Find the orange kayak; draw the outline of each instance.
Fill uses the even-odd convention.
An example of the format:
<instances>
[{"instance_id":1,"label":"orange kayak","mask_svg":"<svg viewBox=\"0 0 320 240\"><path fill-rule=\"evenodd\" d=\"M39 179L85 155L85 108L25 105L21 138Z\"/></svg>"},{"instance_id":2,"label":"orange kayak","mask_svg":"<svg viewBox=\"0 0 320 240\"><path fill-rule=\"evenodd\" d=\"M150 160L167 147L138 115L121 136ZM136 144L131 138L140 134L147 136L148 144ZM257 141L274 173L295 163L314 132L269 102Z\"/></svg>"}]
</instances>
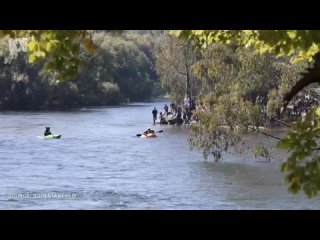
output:
<instances>
[{"instance_id":1,"label":"orange kayak","mask_svg":"<svg viewBox=\"0 0 320 240\"><path fill-rule=\"evenodd\" d=\"M145 134L140 137L146 138L150 138L157 137L155 133L149 133L147 134L145 136Z\"/></svg>"}]
</instances>

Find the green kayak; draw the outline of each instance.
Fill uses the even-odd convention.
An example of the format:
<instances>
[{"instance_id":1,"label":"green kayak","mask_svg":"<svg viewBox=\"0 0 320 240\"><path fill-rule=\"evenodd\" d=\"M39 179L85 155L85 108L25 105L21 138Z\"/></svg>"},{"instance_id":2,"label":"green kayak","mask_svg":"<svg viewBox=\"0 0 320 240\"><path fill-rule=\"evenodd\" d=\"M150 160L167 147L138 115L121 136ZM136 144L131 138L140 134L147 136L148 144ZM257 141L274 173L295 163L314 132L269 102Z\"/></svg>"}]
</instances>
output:
<instances>
[{"instance_id":1,"label":"green kayak","mask_svg":"<svg viewBox=\"0 0 320 240\"><path fill-rule=\"evenodd\" d=\"M38 138L47 139L60 139L61 137L61 135L48 135L46 136L38 136Z\"/></svg>"}]
</instances>

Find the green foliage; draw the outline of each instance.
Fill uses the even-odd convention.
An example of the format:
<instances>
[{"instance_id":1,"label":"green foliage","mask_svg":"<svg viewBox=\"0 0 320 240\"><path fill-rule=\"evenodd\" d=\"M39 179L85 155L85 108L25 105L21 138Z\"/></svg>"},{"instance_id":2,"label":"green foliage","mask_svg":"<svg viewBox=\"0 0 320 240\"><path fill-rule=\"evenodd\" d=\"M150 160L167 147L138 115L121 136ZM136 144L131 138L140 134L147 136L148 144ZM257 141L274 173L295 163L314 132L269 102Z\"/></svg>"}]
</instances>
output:
<instances>
[{"instance_id":1,"label":"green foliage","mask_svg":"<svg viewBox=\"0 0 320 240\"><path fill-rule=\"evenodd\" d=\"M162 87L169 93L172 98L179 102L182 101L186 94L194 96L196 93L198 81L194 77L192 69L193 64L197 61L200 56L197 52L193 50L191 44L187 42L185 43L180 41L176 37L168 35L164 35L157 43L155 55L156 55L156 70L159 76L161 83Z\"/></svg>"},{"instance_id":2,"label":"green foliage","mask_svg":"<svg viewBox=\"0 0 320 240\"><path fill-rule=\"evenodd\" d=\"M265 145L261 144L257 144L259 145L256 145L254 151L253 151L255 159L256 158L261 157L266 158L270 160L270 153L268 149Z\"/></svg>"},{"instance_id":3,"label":"green foliage","mask_svg":"<svg viewBox=\"0 0 320 240\"><path fill-rule=\"evenodd\" d=\"M278 118L283 104L283 96L298 82L301 77L301 72L304 72L307 66L306 62L302 62L293 64L284 59L284 62L279 62L278 67L281 72L281 77L275 87L268 92L267 112L268 118ZM310 88L308 88L301 91L300 95L309 94ZM286 115L281 116L285 119L288 118ZM289 118L288 121L292 121L294 119ZM295 101L297 98L292 99ZM312 88L315 86L311 86Z\"/></svg>"},{"instance_id":4,"label":"green foliage","mask_svg":"<svg viewBox=\"0 0 320 240\"><path fill-rule=\"evenodd\" d=\"M153 49L154 45L151 38L143 36L136 35L130 34L129 36L119 37L114 37L98 34L93 39L99 48L99 52L97 56L100 62L103 62L103 67L100 72L102 75L106 70L111 75L107 76L112 79L115 83L117 83L122 93L124 93L126 98L128 98L132 101L136 101L150 99L155 91L156 85L158 81L154 68L155 60L153 53Z\"/></svg>"},{"instance_id":5,"label":"green foliage","mask_svg":"<svg viewBox=\"0 0 320 240\"><path fill-rule=\"evenodd\" d=\"M304 60L312 61L312 57L320 50L320 30L171 30L170 33L182 38L193 42L197 48L205 48L209 45L215 42L226 44L235 43L242 46L251 46L258 50L259 53L271 52L275 53L279 56L292 56L293 62Z\"/></svg>"},{"instance_id":6,"label":"green foliage","mask_svg":"<svg viewBox=\"0 0 320 240\"><path fill-rule=\"evenodd\" d=\"M261 120L260 108L254 105L253 103L242 98L239 90L235 88L233 94L225 93L217 97L212 94L209 102L209 98L203 99L205 104L209 106L206 111L199 111L195 112L195 117L199 120L199 124L190 125L189 139L191 146L201 149L206 157L210 154L214 157L216 161L222 156L222 152L227 152L231 149L237 150L241 150L242 136L249 132L249 125L259 126L258 122Z\"/></svg>"},{"instance_id":7,"label":"green foliage","mask_svg":"<svg viewBox=\"0 0 320 240\"><path fill-rule=\"evenodd\" d=\"M256 54L253 50L246 48L240 48L236 46L229 46L218 44L214 44L209 46L204 54L202 59L195 63L193 67L195 76L202 81L198 93L199 97L198 102L202 102L206 107L205 111L200 110L195 113L195 117L199 120L198 124L194 125L190 127L190 143L193 148L198 148L203 151L205 156L212 154L217 161L217 156L221 157L222 152L227 152L231 150L243 151L242 144L242 138L252 131L260 132L259 127L268 124L270 119L267 114L270 92L279 86L284 73L282 65L291 64L284 59L277 59L273 54ZM260 155L269 159L269 154L258 146Z\"/></svg>"},{"instance_id":8,"label":"green foliage","mask_svg":"<svg viewBox=\"0 0 320 240\"><path fill-rule=\"evenodd\" d=\"M155 59L153 53L153 40L137 34L128 36L118 36L102 31L90 32L90 43L97 49L90 54L85 54L81 47L69 50L74 52L74 58L79 53L78 58L86 61L80 72L80 65L76 64L78 69L70 81L63 77L64 81L56 81L58 77L70 71L65 67L73 62L68 60L68 54L62 53L73 44L53 42L49 39L61 38L63 34L70 37L68 32L53 31L51 36L48 31L41 33L43 43L31 40L31 48L28 53L21 52L13 55L9 51L7 38L0 39L0 54L1 58L0 67L0 109L26 109L83 106L90 105L102 105L117 104L128 99L133 101L150 99L159 90L158 79L154 77L154 69ZM43 62L38 57L33 64L29 63L30 53L35 51L47 41L48 53ZM61 50L62 59L55 55ZM53 62L52 69L47 65Z\"/></svg>"},{"instance_id":9,"label":"green foliage","mask_svg":"<svg viewBox=\"0 0 320 240\"><path fill-rule=\"evenodd\" d=\"M252 76L259 72L259 69L253 67L252 61L261 64L255 57L250 58L245 61L239 61L247 64L253 71L246 77L249 88L245 91L254 93L262 90L261 94L267 96L266 113L269 118L281 117L280 110L284 103L284 96L293 89L293 86L302 79L300 74L307 68L305 62L311 62L315 54L319 52L320 48L320 30L171 30L170 33L193 44L196 49L200 49L205 54L209 54L212 47L217 43L230 46L235 45L253 49L260 54L273 53L280 59L285 60L278 62L273 59L266 65L266 69L262 71L271 74L267 81L270 84L270 78L275 86L269 85L261 87L261 79ZM284 138L280 140L278 146L282 149L289 151L289 156L280 169L287 174L286 179L290 185L289 190L294 193L298 192L302 189L310 197L315 196L320 189L320 180L318 147L319 121L319 110L312 109L309 113L304 121L297 119L297 123L292 126ZM208 128L207 123L211 121L216 122L215 115L219 115L225 111L215 106L220 103L215 96L215 100L210 102L211 109L216 112L202 122L201 114L197 132L203 125L202 134L196 135L196 139L202 143L197 145L203 148L203 142L210 142L214 140L205 134ZM215 89L219 88L220 81L217 81L215 76L210 78L220 68L218 64L212 64L212 67L207 68L200 65L196 71L203 77L202 80L208 82ZM314 95L313 86L307 84L299 88L300 93L308 93ZM221 88L221 92L226 91L230 87L223 82ZM238 78L236 81L240 83L241 89L247 89ZM238 116L233 116L236 122L244 112L240 112ZM215 95L216 91L208 90L208 94ZM241 71L241 67L234 70L236 72ZM291 65L288 61L286 57L290 57ZM318 73L314 73L312 77L320 75ZM226 74L233 70L228 68ZM312 79L312 82L317 82L317 79ZM211 146L208 143L204 146ZM296 64L298 61L303 63Z\"/></svg>"},{"instance_id":10,"label":"green foliage","mask_svg":"<svg viewBox=\"0 0 320 240\"><path fill-rule=\"evenodd\" d=\"M52 78L56 81L70 80L77 76L85 63L85 58L87 54L91 54L96 50L91 39L90 31L82 30L0 30L0 38L3 38L8 35L13 38L28 37L28 59L29 63L35 63L43 61L43 69L45 73L50 73Z\"/></svg>"},{"instance_id":11,"label":"green foliage","mask_svg":"<svg viewBox=\"0 0 320 240\"><path fill-rule=\"evenodd\" d=\"M319 156L315 150L318 146L319 122L319 110L312 109L307 115L305 121L294 123L289 131L284 138L279 141L278 146L280 148L288 151L289 156L285 162L281 166L281 171L286 172L286 181L290 184L289 191L296 194L301 188L310 197L314 197L320 190L320 173Z\"/></svg>"}]
</instances>

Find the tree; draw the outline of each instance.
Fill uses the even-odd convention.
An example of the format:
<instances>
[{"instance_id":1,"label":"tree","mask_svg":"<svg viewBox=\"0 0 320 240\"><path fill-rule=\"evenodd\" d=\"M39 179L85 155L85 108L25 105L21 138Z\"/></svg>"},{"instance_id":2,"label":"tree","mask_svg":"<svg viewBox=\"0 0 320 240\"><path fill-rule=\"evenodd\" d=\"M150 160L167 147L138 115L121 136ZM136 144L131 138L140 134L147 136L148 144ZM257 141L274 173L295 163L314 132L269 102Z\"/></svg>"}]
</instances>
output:
<instances>
[{"instance_id":1,"label":"tree","mask_svg":"<svg viewBox=\"0 0 320 240\"><path fill-rule=\"evenodd\" d=\"M84 65L87 54L91 54L94 52L95 48L91 38L91 31L81 30L0 30L0 39L9 38L28 38L28 59L29 63L44 62L43 69L46 73L50 73L55 79L57 81L69 80L77 76Z\"/></svg>"},{"instance_id":2,"label":"tree","mask_svg":"<svg viewBox=\"0 0 320 240\"><path fill-rule=\"evenodd\" d=\"M311 84L320 82L320 58L319 54L320 46L320 31L316 30L173 30L171 33L187 41L192 42L196 48L206 51L207 47L216 42L224 44L236 44L240 46L252 47L260 53L264 53L269 52L274 53L278 56L287 56L291 57L292 62L304 61L313 62L311 66L307 68L302 77L291 85L287 87L288 91L282 92L281 103L278 108L282 107L282 112L293 98ZM318 150L319 143L318 139L318 135L320 124L320 110L316 107L311 108L304 122L299 121L291 126L287 134L279 141L278 146L283 149L289 151L289 156L286 161L282 164L281 170L287 174L286 179L290 185L289 190L295 193L302 189L310 197L314 196L320 191L320 164ZM198 127L203 128L203 132L212 125L212 120L210 116L207 117L208 126L200 122ZM274 93L270 92L270 97L275 97ZM247 114L252 117L252 112ZM213 138L210 142L214 142ZM203 135L201 134L198 139Z\"/></svg>"},{"instance_id":3,"label":"tree","mask_svg":"<svg viewBox=\"0 0 320 240\"><path fill-rule=\"evenodd\" d=\"M154 73L154 58L152 50L153 46L151 39L136 35L128 37L115 37L97 36L93 39L97 44L104 63L102 66L101 71L109 71L114 82L118 84L121 91L124 95L132 101L142 100L151 98L158 80Z\"/></svg>"},{"instance_id":4,"label":"tree","mask_svg":"<svg viewBox=\"0 0 320 240\"><path fill-rule=\"evenodd\" d=\"M200 148L203 152L205 157L212 154L217 162L220 158L223 151L227 152L234 149L242 150L238 147L240 147L242 136L252 131L258 131L259 127L268 123L270 119L267 115L267 111L268 95L270 91L279 87L280 80L282 77L282 66L287 64L284 59L276 59L274 55L270 54L257 55L252 49L248 49L235 46L228 46L221 44L212 44L203 54L203 58L194 65L194 70L195 76L203 82L200 89L199 101L205 104L207 111L197 111L194 116L198 119L199 123L190 127L190 132L189 139L192 147Z\"/></svg>"},{"instance_id":5,"label":"tree","mask_svg":"<svg viewBox=\"0 0 320 240\"><path fill-rule=\"evenodd\" d=\"M182 101L185 95L191 97L195 94L196 88L196 82L192 71L192 67L199 57L199 54L193 50L189 42L182 42L174 36L164 35L161 39L157 44L156 51L156 69L161 81L161 83L164 88L172 97L178 101Z\"/></svg>"},{"instance_id":6,"label":"tree","mask_svg":"<svg viewBox=\"0 0 320 240\"><path fill-rule=\"evenodd\" d=\"M154 77L154 69L155 59L153 53L153 40L143 35L136 34L130 38L122 36L117 36L104 31L92 31L90 38L96 50L90 54L83 55L81 50L79 57L86 61L79 71L72 78L61 81L56 81L60 73L60 68L53 71L48 71L45 66L51 58L46 58L42 61L39 59L33 63L29 62L30 53L22 52L14 52L10 51L9 45L6 37L0 39L0 54L2 62L0 64L0 86L3 86L0 90L0 109L24 109L48 107L72 107L90 105L105 105L116 104L127 99L133 100L145 100L157 93L157 85L158 79ZM60 59L63 67L70 63L64 63L67 59Z\"/></svg>"}]
</instances>

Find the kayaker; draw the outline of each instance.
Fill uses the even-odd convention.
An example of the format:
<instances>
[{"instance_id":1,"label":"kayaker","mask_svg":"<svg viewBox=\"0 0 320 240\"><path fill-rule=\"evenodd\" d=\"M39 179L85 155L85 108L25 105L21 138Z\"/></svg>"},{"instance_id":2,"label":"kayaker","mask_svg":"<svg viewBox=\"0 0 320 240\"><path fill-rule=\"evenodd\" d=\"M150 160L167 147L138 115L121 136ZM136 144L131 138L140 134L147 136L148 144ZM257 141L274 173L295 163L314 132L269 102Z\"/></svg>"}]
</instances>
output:
<instances>
[{"instance_id":1,"label":"kayaker","mask_svg":"<svg viewBox=\"0 0 320 240\"><path fill-rule=\"evenodd\" d=\"M45 129L46 129L44 133L44 136L52 135L51 130L50 132L50 127L46 127Z\"/></svg>"},{"instance_id":2,"label":"kayaker","mask_svg":"<svg viewBox=\"0 0 320 240\"><path fill-rule=\"evenodd\" d=\"M152 112L153 116L153 121L155 125L157 118L157 114L158 112L155 106L154 109Z\"/></svg>"},{"instance_id":3,"label":"kayaker","mask_svg":"<svg viewBox=\"0 0 320 240\"><path fill-rule=\"evenodd\" d=\"M151 134L149 133L154 133L154 130L153 130L149 128L148 129L148 130L144 132L144 135Z\"/></svg>"}]
</instances>

